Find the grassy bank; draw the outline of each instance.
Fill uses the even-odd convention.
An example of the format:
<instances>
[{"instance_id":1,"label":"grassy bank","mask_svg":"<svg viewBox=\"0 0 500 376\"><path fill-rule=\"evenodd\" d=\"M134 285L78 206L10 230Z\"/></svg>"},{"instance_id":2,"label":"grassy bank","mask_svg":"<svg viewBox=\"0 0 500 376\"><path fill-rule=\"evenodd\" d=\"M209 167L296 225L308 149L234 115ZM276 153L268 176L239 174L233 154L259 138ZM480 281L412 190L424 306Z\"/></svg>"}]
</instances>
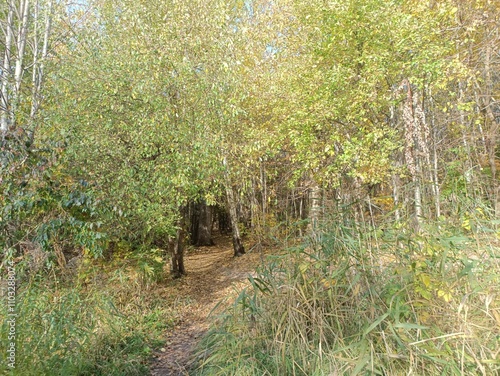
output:
<instances>
[{"instance_id":1,"label":"grassy bank","mask_svg":"<svg viewBox=\"0 0 500 376\"><path fill-rule=\"evenodd\" d=\"M24 280L19 284L16 299L16 353L15 370L10 370L6 361L9 325L6 319L7 305L2 304L0 315L2 319L0 350L0 373L26 376L59 375L148 375L148 365L153 348L163 344L161 339L165 332L176 320L179 304L173 296L165 296L155 283L146 283L139 265L122 262L125 266L101 265L94 261L80 267L77 275L65 279L60 276L49 278L45 275Z\"/></svg>"},{"instance_id":2,"label":"grassy bank","mask_svg":"<svg viewBox=\"0 0 500 376\"><path fill-rule=\"evenodd\" d=\"M216 320L200 348L201 360L197 375L430 375L495 375L500 371L500 267L498 235L492 222L475 218L466 225L454 226L443 222L424 229L418 234L396 224L379 228L360 227L340 221L333 222L316 241L309 241L283 255L271 258L256 278L250 280L251 286L240 293L233 306Z\"/></svg>"}]
</instances>

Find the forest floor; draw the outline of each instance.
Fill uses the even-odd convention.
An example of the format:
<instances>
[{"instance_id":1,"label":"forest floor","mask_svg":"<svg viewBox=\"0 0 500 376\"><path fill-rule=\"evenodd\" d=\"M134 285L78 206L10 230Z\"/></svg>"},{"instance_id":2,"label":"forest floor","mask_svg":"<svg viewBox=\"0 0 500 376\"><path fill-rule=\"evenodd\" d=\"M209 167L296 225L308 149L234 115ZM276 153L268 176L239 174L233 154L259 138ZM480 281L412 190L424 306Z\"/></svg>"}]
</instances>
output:
<instances>
[{"instance_id":1,"label":"forest floor","mask_svg":"<svg viewBox=\"0 0 500 376\"><path fill-rule=\"evenodd\" d=\"M167 333L164 346L155 352L151 367L151 376L170 376L187 375L195 360L194 350L209 326L210 322L210 317L220 311L224 304L225 299L235 295L236 291L241 290L245 285L249 275L254 275L256 267L261 263L263 255L257 251L250 252L241 257L234 258L232 244L230 237L219 237L214 239L216 245L209 247L198 247L185 254L185 263L187 275L180 279L172 282L172 288L178 298L189 302L182 311L176 326Z\"/></svg>"}]
</instances>

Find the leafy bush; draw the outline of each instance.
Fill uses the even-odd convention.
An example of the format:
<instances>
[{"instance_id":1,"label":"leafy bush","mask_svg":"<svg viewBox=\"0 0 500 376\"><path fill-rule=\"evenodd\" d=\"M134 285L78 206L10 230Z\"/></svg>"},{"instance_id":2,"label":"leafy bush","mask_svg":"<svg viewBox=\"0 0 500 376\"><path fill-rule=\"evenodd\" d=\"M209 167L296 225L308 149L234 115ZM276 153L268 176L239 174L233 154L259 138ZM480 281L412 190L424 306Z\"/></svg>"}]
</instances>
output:
<instances>
[{"instance_id":1,"label":"leafy bush","mask_svg":"<svg viewBox=\"0 0 500 376\"><path fill-rule=\"evenodd\" d=\"M9 139L3 146L0 153L1 169L10 173L0 178L0 246L4 251L3 256L14 256L23 261L18 267L18 274L23 269L29 268L36 272L43 267L50 267L54 265L65 266L66 260L84 250L96 256L101 255L106 236L101 225L102 209L94 196L94 187L84 180L79 180L67 174L61 162L64 158L64 143L57 143L37 149L25 147L22 143Z\"/></svg>"}]
</instances>

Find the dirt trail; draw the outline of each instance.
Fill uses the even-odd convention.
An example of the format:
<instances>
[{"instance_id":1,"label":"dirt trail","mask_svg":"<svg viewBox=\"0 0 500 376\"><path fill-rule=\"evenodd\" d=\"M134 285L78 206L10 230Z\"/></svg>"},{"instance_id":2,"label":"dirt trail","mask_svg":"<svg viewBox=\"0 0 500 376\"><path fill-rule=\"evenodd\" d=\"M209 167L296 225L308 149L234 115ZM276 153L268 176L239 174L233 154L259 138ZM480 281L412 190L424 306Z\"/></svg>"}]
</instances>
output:
<instances>
[{"instance_id":1,"label":"dirt trail","mask_svg":"<svg viewBox=\"0 0 500 376\"><path fill-rule=\"evenodd\" d=\"M187 298L192 301L182 313L181 319L177 326L167 334L165 346L156 353L151 369L151 376L169 376L188 375L188 370L193 361L193 351L208 327L209 323L208 316L217 303L232 293L245 282L249 274L253 273L261 258L260 253L256 252L249 253L242 257L234 258L232 245L230 239L225 237L215 239L216 245L211 247L199 247L188 253L185 257L185 264L188 275L175 282L176 295L182 298Z\"/></svg>"}]
</instances>

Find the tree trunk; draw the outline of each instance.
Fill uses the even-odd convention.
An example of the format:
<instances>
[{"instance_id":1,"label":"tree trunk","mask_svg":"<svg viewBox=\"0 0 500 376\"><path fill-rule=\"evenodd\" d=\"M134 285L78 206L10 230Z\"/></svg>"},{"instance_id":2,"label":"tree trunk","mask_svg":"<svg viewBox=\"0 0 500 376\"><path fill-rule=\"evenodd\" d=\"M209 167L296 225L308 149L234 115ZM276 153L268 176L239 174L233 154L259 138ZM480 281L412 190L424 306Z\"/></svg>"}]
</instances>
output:
<instances>
[{"instance_id":1,"label":"tree trunk","mask_svg":"<svg viewBox=\"0 0 500 376\"><path fill-rule=\"evenodd\" d=\"M265 168L264 162L261 159L260 168L261 185L262 189L262 219L261 224L262 222L262 228L263 232L267 232L266 230L266 226L267 204L267 186Z\"/></svg>"},{"instance_id":2,"label":"tree trunk","mask_svg":"<svg viewBox=\"0 0 500 376\"><path fill-rule=\"evenodd\" d=\"M241 240L238 224L238 218L237 214L236 203L232 187L226 185L227 202L228 202L230 222L231 222L232 234L232 239L234 251L234 256L237 257L245 254L245 250Z\"/></svg>"},{"instance_id":3,"label":"tree trunk","mask_svg":"<svg viewBox=\"0 0 500 376\"><path fill-rule=\"evenodd\" d=\"M195 211L197 218L197 227L196 236L193 240L193 243L197 246L212 246L215 244L212 238L213 209L213 206L207 205L205 201L196 204L197 209L199 209Z\"/></svg>"},{"instance_id":4,"label":"tree trunk","mask_svg":"<svg viewBox=\"0 0 500 376\"><path fill-rule=\"evenodd\" d=\"M32 144L37 123L34 118L38 112L42 99L41 95L44 72L45 61L48 55L49 41L51 34L53 0L49 0L46 2L26 0L7 0L8 9L4 26L2 31L5 36L4 43L3 59L1 70L0 90L1 94L0 103L0 133L4 133L16 126L16 117L21 106L23 94L23 86L27 81L22 78L27 69L32 69L31 78L31 107L27 124L22 125ZM45 9L45 17L43 26L41 14L41 9ZM27 58L33 59L27 62ZM26 52L28 47L30 51Z\"/></svg>"},{"instance_id":5,"label":"tree trunk","mask_svg":"<svg viewBox=\"0 0 500 376\"><path fill-rule=\"evenodd\" d=\"M310 220L308 229L311 236L316 239L319 229L319 222L321 211L321 190L319 186L316 181L313 181L312 186L309 191L310 205L309 218Z\"/></svg>"},{"instance_id":6,"label":"tree trunk","mask_svg":"<svg viewBox=\"0 0 500 376\"><path fill-rule=\"evenodd\" d=\"M425 144L423 140L420 127L425 122L421 121L416 121L414 109L414 99L413 94L409 80L405 78L400 86L406 93L406 99L403 104L403 119L405 131L405 160L412 179L412 183L414 191L414 225L416 232L420 232L422 213L422 200L421 183L422 175L420 150ZM421 152L425 155L425 151Z\"/></svg>"},{"instance_id":7,"label":"tree trunk","mask_svg":"<svg viewBox=\"0 0 500 376\"><path fill-rule=\"evenodd\" d=\"M241 238L238 225L237 205L232 186L230 182L229 176L227 170L227 161L224 157L225 173L225 186L230 219L232 231L232 239L234 251L234 256L237 257L245 254L245 250Z\"/></svg>"},{"instance_id":8,"label":"tree trunk","mask_svg":"<svg viewBox=\"0 0 500 376\"><path fill-rule=\"evenodd\" d=\"M20 102L22 79L24 70L23 60L24 62L25 49L27 37L29 10L29 0L20 1L20 7L19 11L22 12L22 17L17 38L17 55L14 76L14 88L12 101L11 122L14 127L16 123L17 108Z\"/></svg>"},{"instance_id":9,"label":"tree trunk","mask_svg":"<svg viewBox=\"0 0 500 376\"><path fill-rule=\"evenodd\" d=\"M180 278L181 276L186 274L183 257L184 257L183 231L182 229L177 229L176 239L171 239L170 243L171 249L171 273L174 278Z\"/></svg>"},{"instance_id":10,"label":"tree trunk","mask_svg":"<svg viewBox=\"0 0 500 376\"><path fill-rule=\"evenodd\" d=\"M400 207L400 194L401 180L399 174L399 170L401 165L403 164L402 159L402 155L396 152L395 159L394 167L395 171L392 174L391 178L392 182L392 194L394 205L394 213L396 221L400 221L401 216ZM390 124L391 128L395 129L397 125L396 122L396 111L394 106L390 106Z\"/></svg>"},{"instance_id":11,"label":"tree trunk","mask_svg":"<svg viewBox=\"0 0 500 376\"><path fill-rule=\"evenodd\" d=\"M485 92L483 96L483 104L487 119L489 120L490 125L489 136L487 140L488 145L488 154L490 165L493 185L493 189L496 190L496 167L495 158L499 126L492 109L492 97L491 88L493 87L491 71L491 61L492 49L490 43L487 44L484 60L485 58Z\"/></svg>"},{"instance_id":12,"label":"tree trunk","mask_svg":"<svg viewBox=\"0 0 500 376\"><path fill-rule=\"evenodd\" d=\"M6 30L5 49L2 70L1 96L2 104L2 114L0 118L0 128L3 133L8 131L10 103L9 98L9 79L11 72L11 54L13 35L13 27L14 1L9 1L9 8L7 18Z\"/></svg>"},{"instance_id":13,"label":"tree trunk","mask_svg":"<svg viewBox=\"0 0 500 376\"><path fill-rule=\"evenodd\" d=\"M180 211L180 218L177 225L178 226L175 238L169 240L169 246L171 253L171 273L174 278L180 278L181 276L186 274L184 263L184 245L186 236L185 225L186 227L186 222L185 218L186 214L186 209L182 208Z\"/></svg>"},{"instance_id":14,"label":"tree trunk","mask_svg":"<svg viewBox=\"0 0 500 376\"><path fill-rule=\"evenodd\" d=\"M435 211L435 216L437 220L441 215L441 197L439 181L438 148L438 135L439 135L437 127L435 123L435 107L433 103L432 95L429 95L432 106L431 111L431 128L433 133L432 140L432 179L434 197ZM461 124L465 124L464 122Z\"/></svg>"}]
</instances>

